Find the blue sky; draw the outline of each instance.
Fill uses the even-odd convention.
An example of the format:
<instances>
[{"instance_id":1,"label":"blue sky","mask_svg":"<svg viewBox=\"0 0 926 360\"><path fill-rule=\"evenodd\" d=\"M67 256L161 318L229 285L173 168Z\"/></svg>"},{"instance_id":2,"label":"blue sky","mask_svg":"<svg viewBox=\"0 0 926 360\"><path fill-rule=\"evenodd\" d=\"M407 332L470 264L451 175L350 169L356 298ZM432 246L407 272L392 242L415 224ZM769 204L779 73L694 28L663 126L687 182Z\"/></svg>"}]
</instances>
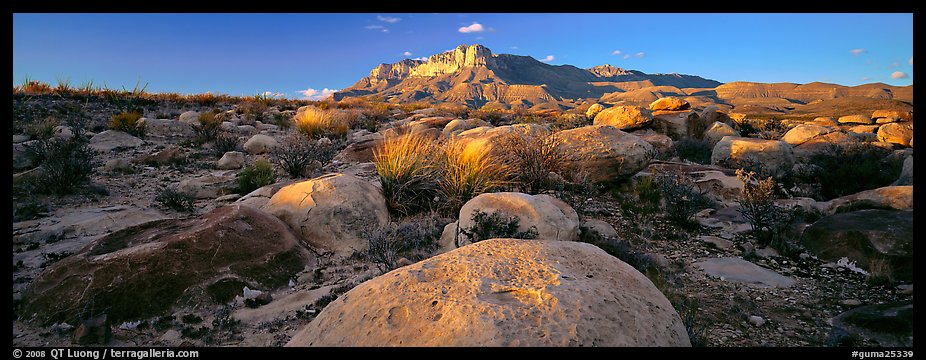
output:
<instances>
[{"instance_id":1,"label":"blue sky","mask_svg":"<svg viewBox=\"0 0 926 360\"><path fill-rule=\"evenodd\" d=\"M212 93L251 95L270 91L296 99L350 86L378 64L432 55L464 44L482 43L494 52L528 55L555 65L569 64L585 68L605 63L649 73L678 73L698 75L723 82L740 81L805 83L819 81L850 85L879 82L896 85L912 85L913 14L400 14L13 14L13 80L19 84L25 76L53 84L59 79L68 79L75 86L90 80L113 88L148 83L148 92Z\"/></svg>"}]
</instances>

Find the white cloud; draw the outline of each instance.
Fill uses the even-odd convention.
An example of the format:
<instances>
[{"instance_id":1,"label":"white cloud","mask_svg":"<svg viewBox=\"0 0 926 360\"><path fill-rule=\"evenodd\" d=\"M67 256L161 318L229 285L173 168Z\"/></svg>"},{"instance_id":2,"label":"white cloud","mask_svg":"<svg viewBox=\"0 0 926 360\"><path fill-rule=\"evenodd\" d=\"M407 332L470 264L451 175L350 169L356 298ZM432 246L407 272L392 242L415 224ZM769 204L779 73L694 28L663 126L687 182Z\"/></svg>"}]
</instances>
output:
<instances>
[{"instance_id":1,"label":"white cloud","mask_svg":"<svg viewBox=\"0 0 926 360\"><path fill-rule=\"evenodd\" d=\"M854 49L850 50L850 53L854 56L858 56L862 54L867 52L867 50L866 49L856 48L858 49Z\"/></svg>"},{"instance_id":2,"label":"white cloud","mask_svg":"<svg viewBox=\"0 0 926 360\"><path fill-rule=\"evenodd\" d=\"M402 20L401 19L401 18L396 17L392 17L382 16L378 15L377 18L378 20L389 23L396 23Z\"/></svg>"},{"instance_id":3,"label":"white cloud","mask_svg":"<svg viewBox=\"0 0 926 360\"><path fill-rule=\"evenodd\" d=\"M550 62L554 61L555 57L552 55L547 55L546 57L540 60L540 61L545 62Z\"/></svg>"},{"instance_id":4,"label":"white cloud","mask_svg":"<svg viewBox=\"0 0 926 360\"><path fill-rule=\"evenodd\" d=\"M383 29L382 30L383 33L388 33L389 31L389 29L385 28Z\"/></svg>"},{"instance_id":5,"label":"white cloud","mask_svg":"<svg viewBox=\"0 0 926 360\"><path fill-rule=\"evenodd\" d=\"M638 52L633 55L638 58L642 58L646 56L646 53L644 52Z\"/></svg>"},{"instance_id":6,"label":"white cloud","mask_svg":"<svg viewBox=\"0 0 926 360\"><path fill-rule=\"evenodd\" d=\"M406 51L401 54L404 56L411 56L412 54L411 52L407 51Z\"/></svg>"},{"instance_id":7,"label":"white cloud","mask_svg":"<svg viewBox=\"0 0 926 360\"><path fill-rule=\"evenodd\" d=\"M485 30L483 26L477 22L474 22L474 23L468 26L461 27L457 30L461 33L475 33L482 32Z\"/></svg>"},{"instance_id":8,"label":"white cloud","mask_svg":"<svg viewBox=\"0 0 926 360\"><path fill-rule=\"evenodd\" d=\"M520 48L517 46L511 46L510 48L514 50L518 50ZM912 63L912 60L911 61Z\"/></svg>"},{"instance_id":9,"label":"white cloud","mask_svg":"<svg viewBox=\"0 0 926 360\"><path fill-rule=\"evenodd\" d=\"M864 77L863 77L859 80L863 81L867 81L871 80L871 78L866 76Z\"/></svg>"},{"instance_id":10,"label":"white cloud","mask_svg":"<svg viewBox=\"0 0 926 360\"><path fill-rule=\"evenodd\" d=\"M623 59L628 59L632 56L629 54L625 54L623 57Z\"/></svg>"},{"instance_id":11,"label":"white cloud","mask_svg":"<svg viewBox=\"0 0 926 360\"><path fill-rule=\"evenodd\" d=\"M307 100L320 100L324 99L328 97L334 93L340 91L336 89L331 89L325 88L321 90L317 90L312 88L306 88L308 89L296 91L304 96L302 99Z\"/></svg>"},{"instance_id":12,"label":"white cloud","mask_svg":"<svg viewBox=\"0 0 926 360\"><path fill-rule=\"evenodd\" d=\"M905 79L909 77L905 72L900 71L896 71L891 74L891 78L894 79Z\"/></svg>"},{"instance_id":13,"label":"white cloud","mask_svg":"<svg viewBox=\"0 0 926 360\"><path fill-rule=\"evenodd\" d=\"M264 96L274 98L284 98L285 96L285 94L277 92L267 91L266 91L261 94Z\"/></svg>"},{"instance_id":14,"label":"white cloud","mask_svg":"<svg viewBox=\"0 0 926 360\"><path fill-rule=\"evenodd\" d=\"M414 58L411 60L418 60L427 62L429 58L427 57L417 57L419 58Z\"/></svg>"},{"instance_id":15,"label":"white cloud","mask_svg":"<svg viewBox=\"0 0 926 360\"><path fill-rule=\"evenodd\" d=\"M381 25L369 25L365 26L366 29L375 30L381 29L385 29L385 27Z\"/></svg>"},{"instance_id":16,"label":"white cloud","mask_svg":"<svg viewBox=\"0 0 926 360\"><path fill-rule=\"evenodd\" d=\"M615 50L610 53L613 55L619 55L623 53L619 50Z\"/></svg>"}]
</instances>

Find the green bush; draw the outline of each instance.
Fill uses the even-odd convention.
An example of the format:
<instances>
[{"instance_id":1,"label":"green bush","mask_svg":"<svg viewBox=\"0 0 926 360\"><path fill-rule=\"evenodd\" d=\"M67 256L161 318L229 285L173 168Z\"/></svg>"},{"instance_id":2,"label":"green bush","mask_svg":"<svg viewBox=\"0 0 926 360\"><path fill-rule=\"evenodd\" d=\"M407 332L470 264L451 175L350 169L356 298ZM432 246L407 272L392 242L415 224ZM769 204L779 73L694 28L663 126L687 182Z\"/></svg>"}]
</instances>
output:
<instances>
[{"instance_id":1,"label":"green bush","mask_svg":"<svg viewBox=\"0 0 926 360\"><path fill-rule=\"evenodd\" d=\"M692 217L697 212L713 205L712 201L697 188L684 180L680 174L661 174L654 177L654 183L661 193L664 207L669 219L679 225L686 226L692 225Z\"/></svg>"},{"instance_id":2,"label":"green bush","mask_svg":"<svg viewBox=\"0 0 926 360\"><path fill-rule=\"evenodd\" d=\"M535 239L538 235L537 229L533 226L525 231L518 230L519 226L519 218L515 217L508 217L497 211L490 213L482 212L476 208L471 215L472 226L460 229L460 234L464 235L469 241L473 243L489 239L500 238ZM459 246L459 237L456 245Z\"/></svg>"},{"instance_id":3,"label":"green bush","mask_svg":"<svg viewBox=\"0 0 926 360\"><path fill-rule=\"evenodd\" d=\"M165 188L156 195L155 200L156 202L165 207L177 211L186 212L190 212L194 210L195 202L195 197L189 194L181 192L171 188Z\"/></svg>"},{"instance_id":4,"label":"green bush","mask_svg":"<svg viewBox=\"0 0 926 360\"><path fill-rule=\"evenodd\" d=\"M853 146L833 144L824 151L811 156L804 167L794 175L793 182L809 184L815 189L813 196L816 200L827 200L868 190L889 185L899 177L901 171L903 159L899 157L888 157L889 151L867 143L861 143Z\"/></svg>"},{"instance_id":5,"label":"green bush","mask_svg":"<svg viewBox=\"0 0 926 360\"><path fill-rule=\"evenodd\" d=\"M272 184L276 181L276 176L272 165L264 160L259 160L254 163L244 168L238 175L238 190L239 194L246 194L261 187Z\"/></svg>"},{"instance_id":6,"label":"green bush","mask_svg":"<svg viewBox=\"0 0 926 360\"><path fill-rule=\"evenodd\" d=\"M42 169L34 183L38 192L49 194L62 195L71 193L79 187L86 184L94 170L96 151L90 148L85 140L76 138L65 140L51 139L41 140L27 148L27 156L31 157L34 164L38 164Z\"/></svg>"},{"instance_id":7,"label":"green bush","mask_svg":"<svg viewBox=\"0 0 926 360\"><path fill-rule=\"evenodd\" d=\"M122 131L138 137L143 137L145 132L145 127L143 123L139 123L139 120L142 116L140 112L132 111L125 111L112 116L108 127L113 130Z\"/></svg>"}]
</instances>

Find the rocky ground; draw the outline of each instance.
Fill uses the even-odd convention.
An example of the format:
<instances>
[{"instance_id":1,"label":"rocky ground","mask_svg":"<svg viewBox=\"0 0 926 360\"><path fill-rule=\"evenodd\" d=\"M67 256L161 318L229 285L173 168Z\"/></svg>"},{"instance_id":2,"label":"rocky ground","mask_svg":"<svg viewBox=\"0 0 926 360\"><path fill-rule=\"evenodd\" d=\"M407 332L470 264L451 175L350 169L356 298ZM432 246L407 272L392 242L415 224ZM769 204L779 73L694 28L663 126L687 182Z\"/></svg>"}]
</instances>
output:
<instances>
[{"instance_id":1,"label":"rocky ground","mask_svg":"<svg viewBox=\"0 0 926 360\"><path fill-rule=\"evenodd\" d=\"M224 302L192 301L201 295L184 293L171 309L139 319L101 320L110 326L95 326L91 315L43 322L34 320L52 315L26 312L24 295L42 293L35 283L58 264L79 263L85 247L129 228L128 239L140 238L138 224L172 224L155 226L156 238L191 239L202 246L210 241L196 232L204 226L222 230L224 225L197 222L215 215L213 210L232 203L261 207L283 186L297 181L278 171L278 183L247 196L233 193L240 165L219 171L217 163L224 156L205 144L192 143L192 126L179 126L188 110L204 110L193 104L174 105L152 104L145 111L148 129L143 141L130 136L90 140L101 150L89 186L73 195L59 196L17 193L15 184L21 175L14 175L13 270L13 346L64 346L91 340L96 332L112 328L110 345L283 346L317 316L330 301L382 273L374 263L347 252L311 248L303 253L305 267L283 285L267 285L256 292L243 292ZM912 278L875 282L852 266L800 247L786 249L758 246L749 234L747 222L735 211L736 177L720 166L686 164L682 170L708 182L718 206L694 215L695 226L679 226L661 213L647 213L629 206L626 186L590 193L552 192L567 202L568 211L557 204L531 206L559 208L575 220L557 228L597 225L629 245L628 253L647 257L653 266L647 274L678 310L694 345L705 346L905 346L912 345L912 317L898 320L901 326L910 326L910 337L860 330L848 320L832 320L851 310L885 313L871 305L912 303ZM619 137L609 151L646 156L627 174L592 174L603 178L630 175L680 163L678 157L662 163L638 150L644 146L655 149L670 136L687 133L691 122L686 110L673 109L654 114L664 125L629 139L597 129L592 134L578 128L565 136L574 140ZM116 106L105 102L72 100L50 96L42 98L14 97L14 169L21 174L30 170L29 164L17 167L28 127L51 115L48 110L65 105L80 106L88 119L88 129L98 137ZM778 201L803 204L826 217L840 207L912 210L912 186L899 186L824 203L799 198ZM270 156L247 142L260 133L280 141L290 132L270 123L284 109L276 108L264 114L265 123L235 112L230 130L237 134L246 165ZM320 171L348 174L378 187L372 164L359 160L377 134L361 131L351 133L348 148ZM155 197L169 186L195 195L195 210L189 214L160 206ZM912 120L909 138L869 128L870 134L909 159L912 185ZM253 220L264 215L241 215L242 230L285 231L291 220L270 211L281 219ZM633 127L653 121L654 115L646 109L621 118L595 118L594 124ZM36 219L18 220L15 214L26 204L38 203L46 212ZM789 168L802 145L829 133L825 131L796 139ZM425 130L436 121L447 132L451 122L417 114ZM112 256L135 256L125 251L150 251L132 244L117 246ZM242 276L233 264L214 278ZM814 219L793 224L800 231L814 224ZM784 161L773 155L764 162L773 165ZM719 135L714 143L739 141ZM480 124L459 122L452 125L473 128ZM573 151L593 151L580 142ZM491 139L493 129L483 130L482 139ZM67 129L58 128L53 136L66 136ZM102 311L82 309L83 314L99 315ZM701 113L699 117L713 119L718 115ZM354 234L348 227L331 230ZM224 105L221 110L235 110L235 105ZM838 128L841 118L828 126ZM543 217L537 224L554 221ZM304 236L305 227L294 236Z\"/></svg>"}]
</instances>

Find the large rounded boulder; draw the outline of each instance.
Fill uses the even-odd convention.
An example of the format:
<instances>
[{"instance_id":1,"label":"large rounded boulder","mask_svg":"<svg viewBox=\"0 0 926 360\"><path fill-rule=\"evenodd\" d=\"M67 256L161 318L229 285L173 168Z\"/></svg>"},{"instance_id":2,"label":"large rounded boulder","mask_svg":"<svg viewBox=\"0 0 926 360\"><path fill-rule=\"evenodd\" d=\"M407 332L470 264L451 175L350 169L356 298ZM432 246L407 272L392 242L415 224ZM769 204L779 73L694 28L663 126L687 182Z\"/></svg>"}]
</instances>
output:
<instances>
[{"instance_id":1,"label":"large rounded boulder","mask_svg":"<svg viewBox=\"0 0 926 360\"><path fill-rule=\"evenodd\" d=\"M653 111L662 110L673 111L686 110L690 108L689 102L674 96L664 97L652 102L649 106L650 110L655 110Z\"/></svg>"},{"instance_id":2,"label":"large rounded boulder","mask_svg":"<svg viewBox=\"0 0 926 360\"><path fill-rule=\"evenodd\" d=\"M46 324L75 320L88 309L104 313L113 322L151 317L168 311L176 304L203 305L220 304L230 301L246 286L255 289L272 289L285 286L291 278L304 269L311 259L308 252L285 224L275 217L246 206L225 206L217 209L199 218L184 220L159 220L127 228L93 241L76 254L59 261L45 270L24 294L24 306L21 316Z\"/></svg>"},{"instance_id":3,"label":"large rounded boulder","mask_svg":"<svg viewBox=\"0 0 926 360\"><path fill-rule=\"evenodd\" d=\"M691 346L686 330L677 313L663 294L642 274L627 264L592 245L576 242L500 239L480 242L398 269L363 283L330 303L319 316L294 336L287 346L661 346Z\"/></svg>"},{"instance_id":4,"label":"large rounded boulder","mask_svg":"<svg viewBox=\"0 0 926 360\"><path fill-rule=\"evenodd\" d=\"M533 228L537 233L538 238L555 240L572 241L578 240L580 224L577 212L564 202L556 198L545 194L535 195L513 192L501 192L480 194L463 205L460 211L458 224L461 229L469 229L475 225L472 219L474 211L489 214L497 212L506 217L513 217L518 219L518 231L525 232ZM446 239L442 239L442 247L447 248L452 245Z\"/></svg>"},{"instance_id":5,"label":"large rounded boulder","mask_svg":"<svg viewBox=\"0 0 926 360\"><path fill-rule=\"evenodd\" d=\"M385 226L390 221L385 200L379 188L366 181L350 175L334 173L292 184L282 188L274 194L262 209L284 221L311 246L333 251L340 254L349 254L355 250L364 251L368 245L364 237L365 233Z\"/></svg>"},{"instance_id":6,"label":"large rounded boulder","mask_svg":"<svg viewBox=\"0 0 926 360\"><path fill-rule=\"evenodd\" d=\"M593 125L558 132L557 136L561 141L562 150L572 158L568 162L587 171L591 182L608 182L616 180L620 177L632 175L638 172L648 165L656 153L654 147L639 137L620 130L612 126L604 125Z\"/></svg>"},{"instance_id":7,"label":"large rounded boulder","mask_svg":"<svg viewBox=\"0 0 926 360\"><path fill-rule=\"evenodd\" d=\"M881 126L878 130L877 135L878 141L895 144L907 147L912 147L913 131L913 127L912 123L890 123Z\"/></svg>"},{"instance_id":8,"label":"large rounded boulder","mask_svg":"<svg viewBox=\"0 0 926 360\"><path fill-rule=\"evenodd\" d=\"M613 126L621 130L628 130L637 129L649 124L653 121L653 116L651 111L637 106L616 106L599 111L594 118L593 125L608 125Z\"/></svg>"}]
</instances>

